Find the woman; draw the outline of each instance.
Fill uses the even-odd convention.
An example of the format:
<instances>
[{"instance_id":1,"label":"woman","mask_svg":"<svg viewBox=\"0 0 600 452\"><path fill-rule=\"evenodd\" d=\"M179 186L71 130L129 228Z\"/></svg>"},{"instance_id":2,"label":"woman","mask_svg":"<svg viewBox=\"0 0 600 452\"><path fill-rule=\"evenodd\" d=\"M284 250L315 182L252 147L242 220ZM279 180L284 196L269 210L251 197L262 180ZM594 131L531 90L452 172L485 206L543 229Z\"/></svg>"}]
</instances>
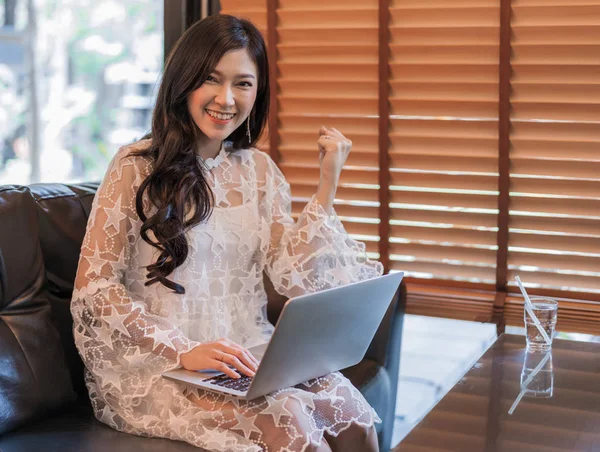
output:
<instances>
[{"instance_id":1,"label":"woman","mask_svg":"<svg viewBox=\"0 0 600 452\"><path fill-rule=\"evenodd\" d=\"M164 372L181 366L190 370L217 368L233 377L254 374L258 364L247 348L266 341L274 329L265 318L266 295L262 276L265 271L277 291L289 297L380 275L382 266L365 258L364 245L351 240L334 214L332 205L339 174L352 144L338 130L322 127L318 141L321 169L320 187L295 224L291 217L290 187L268 155L253 148L265 126L269 101L268 65L262 36L250 22L223 15L208 18L192 26L177 43L165 67L153 117L151 137L118 150L95 197L82 249L72 302L75 341L86 366L86 381L97 418L116 429L129 433L183 440L202 448L218 451L283 451L378 450L373 423L379 419L352 384L338 372L248 402L192 388L160 377Z\"/></svg>"}]
</instances>

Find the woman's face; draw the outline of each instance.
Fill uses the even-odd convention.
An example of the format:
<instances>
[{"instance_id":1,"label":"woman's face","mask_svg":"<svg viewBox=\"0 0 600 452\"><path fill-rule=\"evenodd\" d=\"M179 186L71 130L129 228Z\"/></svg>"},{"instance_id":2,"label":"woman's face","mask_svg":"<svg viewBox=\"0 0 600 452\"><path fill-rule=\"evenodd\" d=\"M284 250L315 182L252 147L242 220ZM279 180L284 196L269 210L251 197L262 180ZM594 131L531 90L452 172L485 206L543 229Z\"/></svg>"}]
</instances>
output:
<instances>
[{"instance_id":1,"label":"woman's face","mask_svg":"<svg viewBox=\"0 0 600 452\"><path fill-rule=\"evenodd\" d=\"M209 146L211 142L219 144L241 125L249 115L256 99L258 75L256 66L246 50L242 49L228 52L224 55L206 81L197 89L189 94L187 100L188 110L196 125L208 139L209 143L202 143Z\"/></svg>"}]
</instances>

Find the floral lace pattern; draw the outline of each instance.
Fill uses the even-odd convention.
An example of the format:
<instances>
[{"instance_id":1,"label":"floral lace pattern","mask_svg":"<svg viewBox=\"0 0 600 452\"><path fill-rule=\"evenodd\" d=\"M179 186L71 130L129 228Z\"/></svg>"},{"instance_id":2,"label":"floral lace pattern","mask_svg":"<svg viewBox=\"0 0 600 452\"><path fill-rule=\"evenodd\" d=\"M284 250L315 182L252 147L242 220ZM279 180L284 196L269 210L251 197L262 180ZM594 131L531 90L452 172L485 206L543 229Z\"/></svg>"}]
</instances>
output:
<instances>
[{"instance_id":1,"label":"floral lace pattern","mask_svg":"<svg viewBox=\"0 0 600 452\"><path fill-rule=\"evenodd\" d=\"M325 433L335 436L352 424L369 426L379 418L347 379L337 372L248 402L192 388L161 377L162 373L180 366L180 356L203 342L226 337L248 348L268 340L274 328L266 319L266 295L262 275L265 271L278 293L291 297L381 275L381 264L368 260L363 244L350 239L336 215L329 216L313 197L296 222L292 219L290 189L281 172L266 153L253 149L222 152L205 171L216 202L211 218L186 232L190 248L187 260L169 276L187 290L180 296L158 284L145 286L145 267L156 260L157 251L140 239L141 222L135 210L135 193L153 166L149 158L130 156L130 151L150 144L146 140L118 150L95 197L83 242L71 308L73 316L75 342L86 367L86 382L97 418L116 429L130 433L186 441L198 447L218 451L299 451L320 443ZM146 212L152 212L152 204L144 198Z\"/></svg>"}]
</instances>

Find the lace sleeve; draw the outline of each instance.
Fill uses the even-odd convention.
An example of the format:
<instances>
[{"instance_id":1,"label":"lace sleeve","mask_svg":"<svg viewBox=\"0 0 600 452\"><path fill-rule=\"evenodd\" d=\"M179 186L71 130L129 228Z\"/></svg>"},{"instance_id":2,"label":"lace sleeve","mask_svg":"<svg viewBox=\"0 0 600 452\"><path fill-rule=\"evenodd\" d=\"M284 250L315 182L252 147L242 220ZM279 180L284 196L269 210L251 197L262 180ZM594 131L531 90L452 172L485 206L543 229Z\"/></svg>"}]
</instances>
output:
<instances>
[{"instance_id":1,"label":"lace sleeve","mask_svg":"<svg viewBox=\"0 0 600 452\"><path fill-rule=\"evenodd\" d=\"M291 193L289 185L276 165L269 159L267 174L264 187L265 195L262 202L267 204L265 210L270 220L269 247L267 253L267 273L276 291L285 296L292 297L379 276L383 273L383 266L378 262L369 260L366 254L365 245L350 238L335 212L330 216L318 202L314 195L295 223L291 215Z\"/></svg>"},{"instance_id":2,"label":"lace sleeve","mask_svg":"<svg viewBox=\"0 0 600 452\"><path fill-rule=\"evenodd\" d=\"M82 246L71 307L74 323L74 336L76 345L85 365L100 386L112 385L106 391L117 397L141 395L135 393L135 380L142 381L147 378L159 378L162 373L179 366L180 355L199 344L189 340L168 319L149 313L145 301L134 298L124 285L124 273L129 270L132 248L137 240L141 223L135 209L135 193L144 176L144 165L148 164L142 157L127 157L127 147L119 151L111 163L104 179L95 197Z\"/></svg>"}]
</instances>

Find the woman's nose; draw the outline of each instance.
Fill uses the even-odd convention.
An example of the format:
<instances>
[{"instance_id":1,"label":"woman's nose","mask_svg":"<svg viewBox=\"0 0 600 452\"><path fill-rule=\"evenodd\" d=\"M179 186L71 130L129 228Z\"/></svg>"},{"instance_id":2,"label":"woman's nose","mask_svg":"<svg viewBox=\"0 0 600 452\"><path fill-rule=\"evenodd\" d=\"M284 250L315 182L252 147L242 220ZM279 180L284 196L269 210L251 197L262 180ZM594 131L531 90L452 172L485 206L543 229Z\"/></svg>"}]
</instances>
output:
<instances>
[{"instance_id":1,"label":"woman's nose","mask_svg":"<svg viewBox=\"0 0 600 452\"><path fill-rule=\"evenodd\" d=\"M221 85L221 87L215 98L215 102L220 105L224 107L230 107L235 104L233 94L231 87L227 84Z\"/></svg>"}]
</instances>

